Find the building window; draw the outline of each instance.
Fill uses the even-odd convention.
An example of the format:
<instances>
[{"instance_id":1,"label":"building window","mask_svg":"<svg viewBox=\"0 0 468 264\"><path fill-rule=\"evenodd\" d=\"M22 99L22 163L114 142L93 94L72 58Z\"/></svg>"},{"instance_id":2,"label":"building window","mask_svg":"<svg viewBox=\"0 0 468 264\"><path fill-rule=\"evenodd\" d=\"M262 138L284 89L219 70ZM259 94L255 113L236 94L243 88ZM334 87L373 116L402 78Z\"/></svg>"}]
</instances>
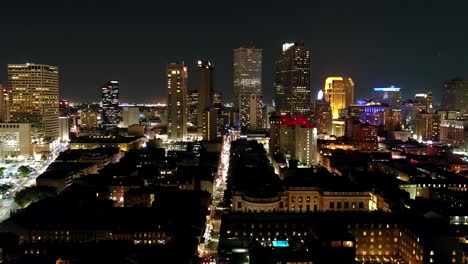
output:
<instances>
[{"instance_id":1,"label":"building window","mask_svg":"<svg viewBox=\"0 0 468 264\"><path fill-rule=\"evenodd\" d=\"M329 208L334 209L334 202L330 202L329 204Z\"/></svg>"},{"instance_id":2,"label":"building window","mask_svg":"<svg viewBox=\"0 0 468 264\"><path fill-rule=\"evenodd\" d=\"M237 206L239 209L242 208L242 202L239 201L237 204Z\"/></svg>"},{"instance_id":3,"label":"building window","mask_svg":"<svg viewBox=\"0 0 468 264\"><path fill-rule=\"evenodd\" d=\"M344 202L344 207L345 209L349 208L349 202Z\"/></svg>"},{"instance_id":4,"label":"building window","mask_svg":"<svg viewBox=\"0 0 468 264\"><path fill-rule=\"evenodd\" d=\"M307 196L307 202L310 202L310 196Z\"/></svg>"},{"instance_id":5,"label":"building window","mask_svg":"<svg viewBox=\"0 0 468 264\"><path fill-rule=\"evenodd\" d=\"M279 207L281 210L284 206L282 201L280 202L279 203Z\"/></svg>"},{"instance_id":6,"label":"building window","mask_svg":"<svg viewBox=\"0 0 468 264\"><path fill-rule=\"evenodd\" d=\"M361 209L365 208L364 207L364 203L363 202L359 202L358 204L358 208Z\"/></svg>"},{"instance_id":7,"label":"building window","mask_svg":"<svg viewBox=\"0 0 468 264\"><path fill-rule=\"evenodd\" d=\"M341 209L341 202L337 202L337 209Z\"/></svg>"}]
</instances>

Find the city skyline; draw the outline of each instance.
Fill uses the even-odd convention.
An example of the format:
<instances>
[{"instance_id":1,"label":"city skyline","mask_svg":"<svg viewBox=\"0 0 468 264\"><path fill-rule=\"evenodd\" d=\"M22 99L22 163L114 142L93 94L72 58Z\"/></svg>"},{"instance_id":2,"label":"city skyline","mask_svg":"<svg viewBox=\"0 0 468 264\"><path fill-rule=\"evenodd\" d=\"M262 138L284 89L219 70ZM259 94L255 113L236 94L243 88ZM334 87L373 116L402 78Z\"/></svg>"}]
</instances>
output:
<instances>
[{"instance_id":1,"label":"city skyline","mask_svg":"<svg viewBox=\"0 0 468 264\"><path fill-rule=\"evenodd\" d=\"M217 76L215 83L228 101L232 101L232 48L252 44L263 50L263 90L264 102L271 103L274 91L274 60L278 49L284 42L304 41L312 51L311 92L313 99L327 76L350 76L356 83L356 99L369 98L374 87L386 87L393 85L402 88L403 99L412 98L413 93L433 91L436 102L440 102L443 82L455 77L467 78L468 67L464 65L468 53L464 48L468 43L468 39L462 37L455 42L444 41L455 36L463 36L464 25L462 15L467 4L460 1L453 1L452 5L441 6L431 3L422 4L408 3L404 6L399 2L373 4L369 2L344 5L337 9L331 4L305 4L301 10L293 10L289 3L281 7L265 7L254 3L249 6L256 15L243 14L243 23L235 19L240 7L233 7L226 12L216 5L211 6L186 4L179 14L171 14L178 18L174 28L191 21L205 12L210 13L213 24L207 28L194 28L188 24L186 29L169 30L164 11L175 7L166 2L160 11L149 5L128 5L116 2L112 5L83 3L78 6L67 4L54 5L53 1L43 6L32 5L27 7L11 4L6 4L6 25L2 31L9 39L0 44L5 55L0 58L0 65L30 62L55 65L61 69L61 98L77 101L99 100L99 88L103 81L111 79L119 80L121 84L122 102L153 102L157 96L163 102L165 97L165 65L172 61L184 61L189 68L189 89L195 89L195 63L198 58L209 58L217 67ZM0 84L7 85L7 72L0 70ZM36 45L29 45L25 38L42 40ZM120 40L114 43L106 40L110 35ZM54 29L43 27L54 23ZM41 8L42 12L35 12L35 8ZM7 19L15 14L16 19ZM275 19L280 14L283 19ZM297 15L301 19L291 19Z\"/></svg>"}]
</instances>

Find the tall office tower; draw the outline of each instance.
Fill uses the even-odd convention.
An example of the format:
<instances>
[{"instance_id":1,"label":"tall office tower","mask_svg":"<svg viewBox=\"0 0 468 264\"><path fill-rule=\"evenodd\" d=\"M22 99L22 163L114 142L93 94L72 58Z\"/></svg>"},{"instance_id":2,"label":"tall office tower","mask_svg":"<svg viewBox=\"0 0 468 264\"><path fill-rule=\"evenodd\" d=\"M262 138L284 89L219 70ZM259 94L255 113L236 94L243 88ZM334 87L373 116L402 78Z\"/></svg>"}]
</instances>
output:
<instances>
[{"instance_id":1,"label":"tall office tower","mask_svg":"<svg viewBox=\"0 0 468 264\"><path fill-rule=\"evenodd\" d=\"M382 88L373 88L373 98L375 101L380 103L389 105L392 109L401 109L401 95L400 88L392 86L388 87Z\"/></svg>"},{"instance_id":2,"label":"tall office tower","mask_svg":"<svg viewBox=\"0 0 468 264\"><path fill-rule=\"evenodd\" d=\"M333 119L337 119L340 118L340 111L344 110L348 106L354 103L354 83L352 79L348 77L328 77L325 82L325 86L324 93L325 101L330 103Z\"/></svg>"},{"instance_id":3,"label":"tall office tower","mask_svg":"<svg viewBox=\"0 0 468 264\"><path fill-rule=\"evenodd\" d=\"M59 83L58 76L59 74L58 67L54 66L38 64L28 64L8 64L9 85L11 89L11 93L13 100L12 106L10 110L11 114L11 121L21 123L31 123L33 132L38 137L46 137L54 139L59 137Z\"/></svg>"},{"instance_id":4,"label":"tall office tower","mask_svg":"<svg viewBox=\"0 0 468 264\"><path fill-rule=\"evenodd\" d=\"M262 96L258 94L240 94L240 123L242 128L245 128L250 131L254 131L263 127Z\"/></svg>"},{"instance_id":5,"label":"tall office tower","mask_svg":"<svg viewBox=\"0 0 468 264\"><path fill-rule=\"evenodd\" d=\"M309 165L317 165L317 128L312 126L299 125L295 127L295 159L304 164Z\"/></svg>"},{"instance_id":6,"label":"tall office tower","mask_svg":"<svg viewBox=\"0 0 468 264\"><path fill-rule=\"evenodd\" d=\"M427 93L423 93L415 94L414 101L415 102L420 104L425 108L423 108L426 112L430 113L434 112L433 103L433 99L432 92L430 91Z\"/></svg>"},{"instance_id":7,"label":"tall office tower","mask_svg":"<svg viewBox=\"0 0 468 264\"><path fill-rule=\"evenodd\" d=\"M188 122L195 126L199 125L198 124L198 91L194 90L190 90L192 91L188 91L187 108L188 106Z\"/></svg>"},{"instance_id":8,"label":"tall office tower","mask_svg":"<svg viewBox=\"0 0 468 264\"><path fill-rule=\"evenodd\" d=\"M281 116L277 115L276 113L272 113L272 114L269 119L270 125L270 136L268 150L269 148L269 154L272 155L280 154L280 134L281 120Z\"/></svg>"},{"instance_id":9,"label":"tall office tower","mask_svg":"<svg viewBox=\"0 0 468 264\"><path fill-rule=\"evenodd\" d=\"M310 112L310 68L311 62L310 53L310 49L304 47L304 42L297 42L295 43L287 43L283 44L282 48L277 58L276 63L275 92L276 110L282 114L293 114L308 115Z\"/></svg>"},{"instance_id":10,"label":"tall office tower","mask_svg":"<svg viewBox=\"0 0 468 264\"><path fill-rule=\"evenodd\" d=\"M456 107L456 97L457 87L462 86L464 82L462 80L458 79L453 79L444 83L442 93L441 111L442 110L457 110Z\"/></svg>"},{"instance_id":11,"label":"tall office tower","mask_svg":"<svg viewBox=\"0 0 468 264\"><path fill-rule=\"evenodd\" d=\"M4 87L0 84L0 122L10 122L10 106L11 94L10 96L11 91L8 89Z\"/></svg>"},{"instance_id":12,"label":"tall office tower","mask_svg":"<svg viewBox=\"0 0 468 264\"><path fill-rule=\"evenodd\" d=\"M103 85L102 90L102 96L100 113L101 115L101 127L116 127L120 124L121 120L121 110L119 106L119 82L115 80L112 80Z\"/></svg>"},{"instance_id":13,"label":"tall office tower","mask_svg":"<svg viewBox=\"0 0 468 264\"><path fill-rule=\"evenodd\" d=\"M214 73L214 67L210 61L205 61L197 60L198 80L197 86L198 96L198 111L199 117L197 121L198 125L199 131L202 131L203 123L203 119L202 117L206 111L209 111L212 107L213 103L214 89L214 79L213 81Z\"/></svg>"},{"instance_id":14,"label":"tall office tower","mask_svg":"<svg viewBox=\"0 0 468 264\"><path fill-rule=\"evenodd\" d=\"M425 111L421 111L416 114L416 123L415 130L418 141L424 141L422 142L430 141L437 142L439 141L440 131L441 116L437 113L429 113Z\"/></svg>"},{"instance_id":15,"label":"tall office tower","mask_svg":"<svg viewBox=\"0 0 468 264\"><path fill-rule=\"evenodd\" d=\"M140 124L139 115L139 107L123 107L122 112L122 127L127 128L132 125L136 124Z\"/></svg>"},{"instance_id":16,"label":"tall office tower","mask_svg":"<svg viewBox=\"0 0 468 264\"><path fill-rule=\"evenodd\" d=\"M167 77L168 97L167 101L168 117L168 127L167 131L169 140L181 141L185 139L187 135L187 121L188 117L187 100L187 81L188 77L187 68L183 63L170 63L167 67Z\"/></svg>"},{"instance_id":17,"label":"tall office tower","mask_svg":"<svg viewBox=\"0 0 468 264\"><path fill-rule=\"evenodd\" d=\"M254 46L244 46L233 50L234 52L233 79L234 96L233 100L235 109L239 110L240 106L240 94L262 94L262 49L255 48Z\"/></svg>"},{"instance_id":18,"label":"tall office tower","mask_svg":"<svg viewBox=\"0 0 468 264\"><path fill-rule=\"evenodd\" d=\"M202 135L204 140L211 141L216 140L218 136L218 112L215 108L211 108L206 110L203 112L203 120Z\"/></svg>"},{"instance_id":19,"label":"tall office tower","mask_svg":"<svg viewBox=\"0 0 468 264\"><path fill-rule=\"evenodd\" d=\"M314 112L313 119L317 128L317 133L320 134L326 134L330 135L332 132L332 111L331 113L330 103L323 100L317 100L314 104Z\"/></svg>"},{"instance_id":20,"label":"tall office tower","mask_svg":"<svg viewBox=\"0 0 468 264\"><path fill-rule=\"evenodd\" d=\"M459 110L463 114L468 113L468 82L460 79L453 79L443 84L444 85L442 93L442 99L441 110Z\"/></svg>"},{"instance_id":21,"label":"tall office tower","mask_svg":"<svg viewBox=\"0 0 468 264\"><path fill-rule=\"evenodd\" d=\"M198 115L197 119L198 133L201 134L204 140L215 140L217 136L218 124L218 111L214 107L214 67L210 61L203 61L199 60L197 63L198 73L198 105L197 109Z\"/></svg>"},{"instance_id":22,"label":"tall office tower","mask_svg":"<svg viewBox=\"0 0 468 264\"><path fill-rule=\"evenodd\" d=\"M217 133L217 137L221 138L222 137L221 128L225 127L226 124L222 116L222 106L223 108L222 101L222 92L215 92L213 98L213 109L215 109L217 114L217 129L216 127Z\"/></svg>"}]
</instances>

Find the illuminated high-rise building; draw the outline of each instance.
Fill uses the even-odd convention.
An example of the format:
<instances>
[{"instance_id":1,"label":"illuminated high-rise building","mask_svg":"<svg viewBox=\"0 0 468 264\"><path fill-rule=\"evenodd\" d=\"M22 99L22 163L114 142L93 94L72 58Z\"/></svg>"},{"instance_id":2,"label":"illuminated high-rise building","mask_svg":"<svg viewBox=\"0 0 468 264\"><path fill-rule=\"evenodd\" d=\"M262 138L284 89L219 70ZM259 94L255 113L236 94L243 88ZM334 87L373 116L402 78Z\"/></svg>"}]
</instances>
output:
<instances>
[{"instance_id":1,"label":"illuminated high-rise building","mask_svg":"<svg viewBox=\"0 0 468 264\"><path fill-rule=\"evenodd\" d=\"M389 105L391 109L401 109L401 103L402 105L401 97L401 93L400 88L392 86L388 87L380 88L374 88L373 91L373 97L375 101L380 103Z\"/></svg>"},{"instance_id":2,"label":"illuminated high-rise building","mask_svg":"<svg viewBox=\"0 0 468 264\"><path fill-rule=\"evenodd\" d=\"M234 50L233 79L234 96L233 100L235 109L240 109L240 94L262 94L262 49L256 48L252 46L244 46Z\"/></svg>"},{"instance_id":3,"label":"illuminated high-rise building","mask_svg":"<svg viewBox=\"0 0 468 264\"><path fill-rule=\"evenodd\" d=\"M120 123L122 118L121 109L119 105L119 82L116 80L112 80L103 85L102 90L102 96L100 113L101 115L101 127L117 127Z\"/></svg>"},{"instance_id":4,"label":"illuminated high-rise building","mask_svg":"<svg viewBox=\"0 0 468 264\"><path fill-rule=\"evenodd\" d=\"M415 133L418 141L422 141L424 142L429 141L438 142L440 137L440 131L441 115L437 113L429 113L425 111L419 111L416 115L416 120Z\"/></svg>"},{"instance_id":5,"label":"illuminated high-rise building","mask_svg":"<svg viewBox=\"0 0 468 264\"><path fill-rule=\"evenodd\" d=\"M222 109L223 105L222 92L215 92L213 98L213 109L215 109L217 114L217 125L216 129L217 131L217 137L220 138L222 137L222 130L221 128L225 127L226 123L223 117L223 113Z\"/></svg>"},{"instance_id":6,"label":"illuminated high-rise building","mask_svg":"<svg viewBox=\"0 0 468 264\"><path fill-rule=\"evenodd\" d=\"M275 96L276 110L282 114L307 115L310 113L310 65L311 61L310 54L310 49L306 48L303 42L298 42L294 43L285 43L280 51L276 61L275 90Z\"/></svg>"},{"instance_id":7,"label":"illuminated high-rise building","mask_svg":"<svg viewBox=\"0 0 468 264\"><path fill-rule=\"evenodd\" d=\"M214 108L214 99L215 94L214 89L214 68L213 64L209 61L203 61L199 60L197 63L198 75L198 95L197 110L198 114L197 118L198 134L202 135L203 139L209 141L217 139L218 123L219 111Z\"/></svg>"},{"instance_id":8,"label":"illuminated high-rise building","mask_svg":"<svg viewBox=\"0 0 468 264\"><path fill-rule=\"evenodd\" d=\"M316 100L313 104L312 122L317 128L317 134L332 134L332 114L329 102L326 102L324 98L324 94L322 90L320 90Z\"/></svg>"},{"instance_id":9,"label":"illuminated high-rise building","mask_svg":"<svg viewBox=\"0 0 468 264\"><path fill-rule=\"evenodd\" d=\"M245 127L249 130L254 131L263 127L263 123L262 100L262 96L258 94L240 94L240 119L241 127Z\"/></svg>"},{"instance_id":10,"label":"illuminated high-rise building","mask_svg":"<svg viewBox=\"0 0 468 264\"><path fill-rule=\"evenodd\" d=\"M167 131L169 140L181 141L185 139L187 135L187 121L188 117L187 100L187 82L188 76L187 67L182 63L170 63L167 67L167 78L168 96L167 100L168 118L168 124Z\"/></svg>"},{"instance_id":11,"label":"illuminated high-rise building","mask_svg":"<svg viewBox=\"0 0 468 264\"><path fill-rule=\"evenodd\" d=\"M468 113L468 82L460 79L452 79L452 80L445 82L443 87L442 94L442 99L441 110L459 110L463 114Z\"/></svg>"},{"instance_id":12,"label":"illuminated high-rise building","mask_svg":"<svg viewBox=\"0 0 468 264\"><path fill-rule=\"evenodd\" d=\"M431 91L427 92L429 93L421 93L415 94L414 101L415 102L421 104L423 107L424 105L424 110L429 113L430 113L434 112L433 103L433 96Z\"/></svg>"},{"instance_id":13,"label":"illuminated high-rise building","mask_svg":"<svg viewBox=\"0 0 468 264\"><path fill-rule=\"evenodd\" d=\"M8 88L2 87L1 83L0 85L0 122L10 122L10 112L11 94L10 96L11 91Z\"/></svg>"},{"instance_id":14,"label":"illuminated high-rise building","mask_svg":"<svg viewBox=\"0 0 468 264\"><path fill-rule=\"evenodd\" d=\"M198 128L201 133L203 126L203 116L205 112L210 110L213 104L214 88L214 67L210 61L205 61L197 60L198 81L197 86L198 96L198 110L199 118L197 118Z\"/></svg>"},{"instance_id":15,"label":"illuminated high-rise building","mask_svg":"<svg viewBox=\"0 0 468 264\"><path fill-rule=\"evenodd\" d=\"M330 103L333 119L337 119L340 118L340 111L344 110L348 106L354 103L354 84L353 80L349 77L328 77L325 82L325 86L324 93L325 101Z\"/></svg>"},{"instance_id":16,"label":"illuminated high-rise building","mask_svg":"<svg viewBox=\"0 0 468 264\"><path fill-rule=\"evenodd\" d=\"M234 108L239 111L239 118L240 126L249 130L256 130L262 126L262 74L262 50L254 47L241 47L234 50Z\"/></svg>"},{"instance_id":17,"label":"illuminated high-rise building","mask_svg":"<svg viewBox=\"0 0 468 264\"><path fill-rule=\"evenodd\" d=\"M47 137L53 139L59 137L59 72L58 67L49 65L35 64L28 63L26 64L12 64L8 65L8 71L9 85L11 89L12 103L10 111L11 115L11 121L21 123L31 123L33 133L38 137Z\"/></svg>"},{"instance_id":18,"label":"illuminated high-rise building","mask_svg":"<svg viewBox=\"0 0 468 264\"><path fill-rule=\"evenodd\" d=\"M188 98L187 102L188 112L188 122L195 126L195 128L198 124L198 91L196 90L191 90L189 91L188 92Z\"/></svg>"}]
</instances>

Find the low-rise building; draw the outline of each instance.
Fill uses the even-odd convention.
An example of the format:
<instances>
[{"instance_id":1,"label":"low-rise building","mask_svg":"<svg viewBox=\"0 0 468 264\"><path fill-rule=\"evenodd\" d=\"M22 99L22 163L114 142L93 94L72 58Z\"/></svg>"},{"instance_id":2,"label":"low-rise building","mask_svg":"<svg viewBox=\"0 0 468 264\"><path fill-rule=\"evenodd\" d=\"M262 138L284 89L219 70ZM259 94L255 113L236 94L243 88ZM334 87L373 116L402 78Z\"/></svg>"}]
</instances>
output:
<instances>
[{"instance_id":1,"label":"low-rise building","mask_svg":"<svg viewBox=\"0 0 468 264\"><path fill-rule=\"evenodd\" d=\"M146 139L145 137L130 137L114 136L110 135L108 136L93 136L81 137L73 138L70 143L70 149L93 149L97 148L106 147L118 148L122 151L128 151L133 149L137 149L141 148L144 143L145 143Z\"/></svg>"},{"instance_id":2,"label":"low-rise building","mask_svg":"<svg viewBox=\"0 0 468 264\"><path fill-rule=\"evenodd\" d=\"M27 123L0 123L0 160L11 159L19 160L28 159L33 153L33 149L31 137L31 124Z\"/></svg>"},{"instance_id":3,"label":"low-rise building","mask_svg":"<svg viewBox=\"0 0 468 264\"><path fill-rule=\"evenodd\" d=\"M75 163L59 162L55 162L50 164L46 171L36 178L36 182L37 186L49 186L54 187L60 192L67 188L73 183L75 179L79 178L84 175L97 173L98 169L96 164L92 163Z\"/></svg>"}]
</instances>

